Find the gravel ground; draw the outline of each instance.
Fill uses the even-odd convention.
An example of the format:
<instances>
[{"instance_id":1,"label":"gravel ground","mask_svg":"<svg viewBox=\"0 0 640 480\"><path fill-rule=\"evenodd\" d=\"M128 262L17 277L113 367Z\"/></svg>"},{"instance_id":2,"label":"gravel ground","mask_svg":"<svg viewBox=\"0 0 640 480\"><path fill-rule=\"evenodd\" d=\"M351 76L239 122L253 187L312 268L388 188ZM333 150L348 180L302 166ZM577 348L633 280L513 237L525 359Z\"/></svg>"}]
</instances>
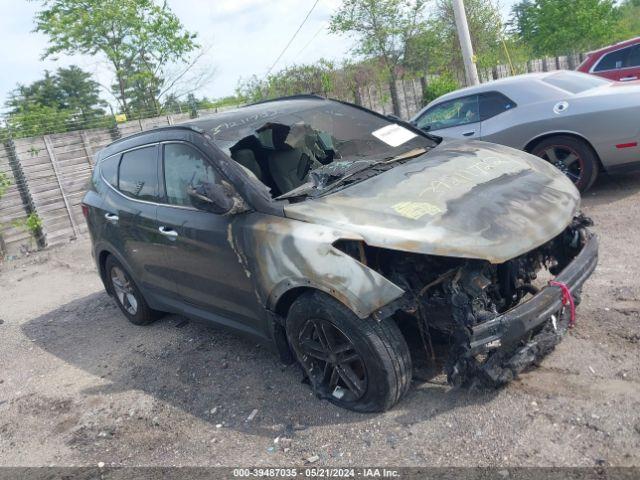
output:
<instances>
[{"instance_id":1,"label":"gravel ground","mask_svg":"<svg viewBox=\"0 0 640 480\"><path fill-rule=\"evenodd\" d=\"M296 367L283 367L271 351L227 332L171 315L147 328L130 325L103 290L84 240L0 265L0 465L25 466L56 465L226 465L302 465L317 457L313 465L372 466L640 466L640 357L639 353L640 243L640 175L617 178L603 178L583 202L601 238L601 260L598 269L586 285L576 327L542 365L501 390L474 394L433 383L415 383L406 398L388 413L364 415L342 410L313 396Z\"/></svg>"}]
</instances>

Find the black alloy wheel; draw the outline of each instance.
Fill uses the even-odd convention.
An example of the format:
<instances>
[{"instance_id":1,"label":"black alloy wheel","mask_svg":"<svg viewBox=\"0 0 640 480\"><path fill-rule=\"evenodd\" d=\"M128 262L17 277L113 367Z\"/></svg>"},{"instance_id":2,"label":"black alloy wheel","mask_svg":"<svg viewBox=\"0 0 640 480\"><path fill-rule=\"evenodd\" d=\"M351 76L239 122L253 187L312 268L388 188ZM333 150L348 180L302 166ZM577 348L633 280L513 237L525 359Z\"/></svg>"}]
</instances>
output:
<instances>
[{"instance_id":1,"label":"black alloy wheel","mask_svg":"<svg viewBox=\"0 0 640 480\"><path fill-rule=\"evenodd\" d=\"M316 395L344 408L360 412L377 412L386 410L396 404L409 389L413 373L410 352L404 337L393 319L360 318L344 304L321 291L310 290L301 294L289 308L285 326L287 340L298 362L307 376Z\"/></svg>"},{"instance_id":2,"label":"black alloy wheel","mask_svg":"<svg viewBox=\"0 0 640 480\"><path fill-rule=\"evenodd\" d=\"M298 345L303 354L301 360L312 378L311 382L316 386L316 390L326 397L332 396L347 401L357 401L363 396L367 389L368 378L364 362L356 351L352 341L336 326L322 319L310 319L305 323L298 336Z\"/></svg>"}]
</instances>

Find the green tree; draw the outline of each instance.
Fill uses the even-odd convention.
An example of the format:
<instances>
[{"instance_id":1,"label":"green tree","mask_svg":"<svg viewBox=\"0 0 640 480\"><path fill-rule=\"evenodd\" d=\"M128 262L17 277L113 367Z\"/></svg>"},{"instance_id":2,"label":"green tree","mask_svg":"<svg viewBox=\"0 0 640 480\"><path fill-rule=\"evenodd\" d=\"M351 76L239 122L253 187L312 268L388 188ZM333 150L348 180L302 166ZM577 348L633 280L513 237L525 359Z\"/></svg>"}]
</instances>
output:
<instances>
[{"instance_id":1,"label":"green tree","mask_svg":"<svg viewBox=\"0 0 640 480\"><path fill-rule=\"evenodd\" d=\"M626 0L619 6L619 14L620 18L618 26L616 29L617 35L616 40L624 40L635 37L640 35L640 0Z\"/></svg>"},{"instance_id":2,"label":"green tree","mask_svg":"<svg viewBox=\"0 0 640 480\"><path fill-rule=\"evenodd\" d=\"M58 69L56 73L45 71L44 78L27 85L20 85L10 94L6 104L9 110L7 120L13 135L27 136L66 130L73 128L86 128L102 125L105 120L103 107L107 104L99 98L99 84L91 79L91 75L76 66Z\"/></svg>"},{"instance_id":3,"label":"green tree","mask_svg":"<svg viewBox=\"0 0 640 480\"><path fill-rule=\"evenodd\" d=\"M478 66L483 67L491 67L505 60L503 54L502 42L503 34L503 26L501 17L496 3L491 0L465 0L464 4L468 22L471 39ZM432 29L438 32L440 53L439 57L440 63L446 70L455 70L462 71L464 67L457 30L452 0L438 0L433 17Z\"/></svg>"},{"instance_id":4,"label":"green tree","mask_svg":"<svg viewBox=\"0 0 640 480\"><path fill-rule=\"evenodd\" d=\"M380 60L388 77L394 115L400 115L400 102L396 84L400 77L408 41L416 35L424 19L425 4L429 0L345 0L340 8L335 12L330 21L330 31L334 33L347 34L353 36L358 42L353 52L366 58L376 58Z\"/></svg>"},{"instance_id":5,"label":"green tree","mask_svg":"<svg viewBox=\"0 0 640 480\"><path fill-rule=\"evenodd\" d=\"M313 64L295 65L272 74L263 80L254 75L248 79L240 81L236 94L247 102L254 102L269 98L306 93L313 93L328 96L332 94L338 72L335 64L325 59L321 59Z\"/></svg>"},{"instance_id":6,"label":"green tree","mask_svg":"<svg viewBox=\"0 0 640 480\"><path fill-rule=\"evenodd\" d=\"M416 74L422 75L434 72L440 72L443 65L447 63L445 60L450 52L443 51L443 40L439 26L434 20L430 19L420 25L414 35L408 39L403 64L406 69Z\"/></svg>"},{"instance_id":7,"label":"green tree","mask_svg":"<svg viewBox=\"0 0 640 480\"><path fill-rule=\"evenodd\" d=\"M17 110L8 115L6 119L7 127L12 137L19 138L67 131L74 128L83 128L74 124L71 112L66 110L59 110L53 107L32 103L25 103Z\"/></svg>"},{"instance_id":8,"label":"green tree","mask_svg":"<svg viewBox=\"0 0 640 480\"><path fill-rule=\"evenodd\" d=\"M619 13L614 0L525 0L514 6L512 13L511 24L516 35L526 44L530 46L535 55L557 55L569 53L576 53L599 47L608 43L614 38L619 17Z\"/></svg>"},{"instance_id":9,"label":"green tree","mask_svg":"<svg viewBox=\"0 0 640 480\"><path fill-rule=\"evenodd\" d=\"M196 35L186 30L164 1L160 6L153 0L41 0L42 8L35 15L36 31L46 34L49 39L49 45L43 56L47 57L62 53L72 55L77 54L102 55L112 68L116 81L112 90L124 113L131 114L133 102L137 108L152 106L158 111L162 87L174 80L166 78L167 68L172 62L186 62L189 54L197 48L195 41Z\"/></svg>"}]
</instances>

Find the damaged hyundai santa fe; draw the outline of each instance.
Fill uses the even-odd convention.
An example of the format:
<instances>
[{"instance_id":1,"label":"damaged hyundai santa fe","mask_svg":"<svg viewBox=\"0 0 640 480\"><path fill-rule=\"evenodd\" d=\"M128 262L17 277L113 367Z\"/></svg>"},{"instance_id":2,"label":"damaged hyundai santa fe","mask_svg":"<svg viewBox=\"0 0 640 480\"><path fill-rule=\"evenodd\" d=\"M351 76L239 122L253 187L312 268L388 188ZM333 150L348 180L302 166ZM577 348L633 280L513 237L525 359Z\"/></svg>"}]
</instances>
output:
<instances>
[{"instance_id":1,"label":"damaged hyundai santa fe","mask_svg":"<svg viewBox=\"0 0 640 480\"><path fill-rule=\"evenodd\" d=\"M583 284L596 267L598 246L588 218L580 213L580 196L570 179L544 160L511 148L477 141L444 140L420 131L408 123L343 102L307 95L264 102L182 124L143 132L117 141L100 152L83 207L93 242L93 252L103 283L129 321L143 326L167 311L229 327L271 344L284 361L298 362L316 395L348 409L365 412L383 411L398 403L413 379L445 375L452 386L494 387L503 385L550 352L573 323Z\"/></svg>"}]
</instances>

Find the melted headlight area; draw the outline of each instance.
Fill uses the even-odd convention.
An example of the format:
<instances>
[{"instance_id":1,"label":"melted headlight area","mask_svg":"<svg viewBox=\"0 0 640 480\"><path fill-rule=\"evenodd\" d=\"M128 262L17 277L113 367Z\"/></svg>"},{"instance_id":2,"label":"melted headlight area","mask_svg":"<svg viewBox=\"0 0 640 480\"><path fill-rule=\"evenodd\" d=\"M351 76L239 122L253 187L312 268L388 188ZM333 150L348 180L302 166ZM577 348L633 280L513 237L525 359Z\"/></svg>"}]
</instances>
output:
<instances>
[{"instance_id":1,"label":"melted headlight area","mask_svg":"<svg viewBox=\"0 0 640 480\"><path fill-rule=\"evenodd\" d=\"M473 328L490 321L532 298L572 261L582 249L590 235L587 228L593 221L581 214L557 237L530 252L501 264L480 260L421 255L372 247L357 241L337 241L334 246L381 274L406 291L405 295L378 313L378 317L393 315L404 334L411 349L416 376L425 379L445 373L450 384L468 386L500 386L513 379L521 370L536 362L554 348L566 329L566 323L559 325L549 320L510 344L499 341L488 344L480 350L471 348ZM578 304L581 292L573 291L573 297Z\"/></svg>"}]
</instances>

